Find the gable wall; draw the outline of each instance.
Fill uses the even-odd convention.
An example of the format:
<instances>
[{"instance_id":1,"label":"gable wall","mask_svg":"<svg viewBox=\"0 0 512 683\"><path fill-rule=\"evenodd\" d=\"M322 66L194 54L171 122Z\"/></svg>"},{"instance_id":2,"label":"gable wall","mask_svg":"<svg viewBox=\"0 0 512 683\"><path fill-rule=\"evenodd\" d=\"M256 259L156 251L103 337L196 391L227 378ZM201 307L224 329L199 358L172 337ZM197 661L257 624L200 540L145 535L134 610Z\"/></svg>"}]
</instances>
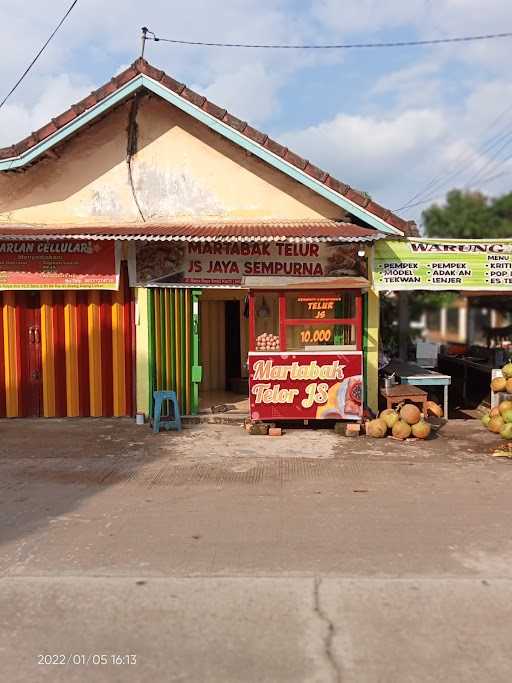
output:
<instances>
[{"instance_id":1,"label":"gable wall","mask_svg":"<svg viewBox=\"0 0 512 683\"><path fill-rule=\"evenodd\" d=\"M166 220L196 218L343 218L344 211L243 150L183 112L157 98L145 96L141 99L138 114L138 151L132 161L133 180L136 194L146 220ZM47 158L21 173L0 173L0 222L14 223L109 224L141 220L130 186L126 155L128 119L131 103L125 103L92 126L61 146L58 159Z\"/></svg>"}]
</instances>

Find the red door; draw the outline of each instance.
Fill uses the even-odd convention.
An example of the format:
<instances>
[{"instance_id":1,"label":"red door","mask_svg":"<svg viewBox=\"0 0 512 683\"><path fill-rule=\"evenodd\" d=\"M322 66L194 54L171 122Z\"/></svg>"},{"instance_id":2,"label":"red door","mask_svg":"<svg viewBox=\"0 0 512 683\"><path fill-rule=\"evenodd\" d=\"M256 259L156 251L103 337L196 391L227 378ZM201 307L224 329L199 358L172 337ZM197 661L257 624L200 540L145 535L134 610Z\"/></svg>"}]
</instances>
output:
<instances>
[{"instance_id":1,"label":"red door","mask_svg":"<svg viewBox=\"0 0 512 683\"><path fill-rule=\"evenodd\" d=\"M22 415L26 417L39 417L42 413L42 359L41 336L40 299L38 292L17 293L20 328L21 376L22 389L21 393Z\"/></svg>"}]
</instances>

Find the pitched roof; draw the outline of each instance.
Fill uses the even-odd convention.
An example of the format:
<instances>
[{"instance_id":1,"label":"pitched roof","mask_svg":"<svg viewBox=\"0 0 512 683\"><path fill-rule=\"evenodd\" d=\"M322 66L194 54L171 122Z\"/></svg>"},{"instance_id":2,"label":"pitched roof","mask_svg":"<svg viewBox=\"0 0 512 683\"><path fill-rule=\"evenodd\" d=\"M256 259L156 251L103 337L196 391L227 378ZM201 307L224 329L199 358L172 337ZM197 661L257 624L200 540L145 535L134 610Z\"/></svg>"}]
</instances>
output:
<instances>
[{"instance_id":1,"label":"pitched roof","mask_svg":"<svg viewBox=\"0 0 512 683\"><path fill-rule=\"evenodd\" d=\"M115 104L132 95L134 90L124 92L124 88L137 77L144 76L150 79L188 103L220 122L245 139L255 144L300 172L298 179L305 176L317 182L326 189L331 190L349 203L348 211L365 220L364 215L373 216L388 225L392 231L396 230L409 235L417 234L415 223L404 219L375 202L366 195L335 178L294 152L248 124L171 77L141 58L121 73L39 129L16 144L0 149L0 170L9 170L29 163L49 149L41 144L55 137L55 145L75 131L72 125L76 119L83 118L85 124L100 113L98 105L117 95ZM147 87L150 82L142 81L139 87ZM37 152L38 145L42 151ZM91 117L83 116L90 113Z\"/></svg>"},{"instance_id":2,"label":"pitched roof","mask_svg":"<svg viewBox=\"0 0 512 683\"><path fill-rule=\"evenodd\" d=\"M295 220L223 220L158 222L109 226L94 225L70 226L65 225L59 226L16 224L0 224L0 239L44 239L65 238L102 240L115 238L119 240L172 241L240 241L246 239L263 241L324 242L371 242L385 236L374 230L350 223L325 219Z\"/></svg>"}]
</instances>

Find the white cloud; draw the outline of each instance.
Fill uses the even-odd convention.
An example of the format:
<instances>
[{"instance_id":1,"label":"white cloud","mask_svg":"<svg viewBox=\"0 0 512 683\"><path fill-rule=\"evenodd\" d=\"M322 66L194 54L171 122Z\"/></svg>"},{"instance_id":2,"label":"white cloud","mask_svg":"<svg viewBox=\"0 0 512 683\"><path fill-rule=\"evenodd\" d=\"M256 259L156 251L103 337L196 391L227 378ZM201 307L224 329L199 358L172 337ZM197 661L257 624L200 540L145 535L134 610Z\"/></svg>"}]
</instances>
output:
<instances>
[{"instance_id":1,"label":"white cloud","mask_svg":"<svg viewBox=\"0 0 512 683\"><path fill-rule=\"evenodd\" d=\"M32 121L38 101L45 98L44 92L60 74L81 71L84 79L91 80L91 73L97 74L96 87L112 76L112 62L127 64L140 55L140 26L147 25L160 36L198 40L275 42L305 42L312 27L306 16L295 10L294 3L281 0L223 0L222 4L191 0L185 8L178 0L153 0L149 3L121 0L89 0L78 4L39 62L10 101L11 109L0 111L0 128L18 132L21 126L12 127L12 122L28 123ZM258 119L269 118L278 108L278 91L290 74L309 64L334 60L337 56L304 54L266 50L238 50L207 48L177 47L168 43L147 41L146 58L180 80L197 85L222 104L225 100L235 114L254 111ZM3 54L9 54L9 60L0 60L0 82L11 84L24 69L37 49L47 37L68 5L68 0L56 0L51 3L51 13L44 0L5 0L0 5L0 25L10 26L3 39ZM31 132L26 128L21 135Z\"/></svg>"},{"instance_id":2,"label":"white cloud","mask_svg":"<svg viewBox=\"0 0 512 683\"><path fill-rule=\"evenodd\" d=\"M0 129L0 146L6 146L18 141L31 132L44 125L52 118L68 108L72 104L80 100L92 89L92 85L79 76L71 74L64 74L45 80L45 87L36 100L31 106L14 102L6 104L2 112L2 125Z\"/></svg>"},{"instance_id":3,"label":"white cloud","mask_svg":"<svg viewBox=\"0 0 512 683\"><path fill-rule=\"evenodd\" d=\"M374 199L394 210L407 203L415 204L401 212L404 217L419 221L423 209L433 202L442 200L446 192L454 187L478 188L491 195L509 191L512 174L512 104L504 110L503 101L512 103L512 83L496 81L480 85L463 103L431 109L407 109L399 113L383 113L363 116L340 114L315 126L289 132L282 137L291 148L312 159L345 182L370 193ZM506 112L499 119L496 114Z\"/></svg>"},{"instance_id":4,"label":"white cloud","mask_svg":"<svg viewBox=\"0 0 512 683\"><path fill-rule=\"evenodd\" d=\"M301 131L287 133L283 138L289 146L330 170L342 180L360 189L366 190L378 198L395 198L411 174L411 164L418 165L431 153L431 149L447 134L446 122L441 112L434 110L422 109L405 111L401 115L391 118L367 116L338 115L333 119Z\"/></svg>"},{"instance_id":5,"label":"white cloud","mask_svg":"<svg viewBox=\"0 0 512 683\"><path fill-rule=\"evenodd\" d=\"M251 65L243 65L236 71L220 75L214 79L210 86L199 88L200 92L209 99L232 112L237 116L248 121L253 125L259 125L279 109L278 91L285 79L284 75L269 72L263 65L258 63Z\"/></svg>"},{"instance_id":6,"label":"white cloud","mask_svg":"<svg viewBox=\"0 0 512 683\"><path fill-rule=\"evenodd\" d=\"M422 0L352 0L342 3L338 0L314 0L313 14L323 28L340 39L355 34L373 37L372 42L380 42L379 32L386 30L407 30L407 35L414 39L415 33L418 39L444 38L465 35L479 35L506 31L512 22L512 6L509 0ZM453 60L457 62L492 67L508 74L510 57L510 39L462 43L432 48L409 48L410 60L421 60L434 50L436 60L443 62ZM403 39L403 34L395 34L397 40Z\"/></svg>"},{"instance_id":7,"label":"white cloud","mask_svg":"<svg viewBox=\"0 0 512 683\"><path fill-rule=\"evenodd\" d=\"M285 135L271 130L273 135L347 182L369 191L380 202L394 209L438 176L449 178L463 161L471 170L507 171L506 149L494 160L495 149L482 148L482 141L512 126L512 109L491 129L490 125L512 99L509 65L510 41L500 40L427 49L360 51L354 61L348 52L245 50L182 47L149 42L145 52L148 60L264 130L277 112L285 122L288 114L317 123L294 131L284 123ZM115 72L117 65L131 63L140 53L140 27L145 24L161 36L208 41L280 43L315 43L365 39L375 41L409 37L426 38L501 31L512 24L511 0L348 0L315 0L309 4L290 0L189 0L185 5L177 0L153 0L149 4L128 0L89 0L79 3L43 57L0 114L0 146L16 142L105 81ZM67 8L70 0L1 0L0 23L4 28L2 51L9 58L0 60L0 81L7 92ZM304 83L306 112L300 117L296 116L293 89L300 78ZM314 66L342 64L325 76L327 95L324 99ZM508 188L511 177L501 177L483 187L492 193ZM347 88L337 111L331 106L340 87ZM454 184L472 177L470 172L453 176ZM342 71L350 61L353 80ZM384 65L396 65L382 76ZM414 218L422 206L410 210ZM378 74L372 86L370 73Z\"/></svg>"},{"instance_id":8,"label":"white cloud","mask_svg":"<svg viewBox=\"0 0 512 683\"><path fill-rule=\"evenodd\" d=\"M379 78L372 88L369 94L373 97L388 95L394 97L394 111L399 112L412 106L416 108L442 106L443 80L441 74L441 65L435 60L430 59L418 62L404 68L393 71Z\"/></svg>"},{"instance_id":9,"label":"white cloud","mask_svg":"<svg viewBox=\"0 0 512 683\"><path fill-rule=\"evenodd\" d=\"M385 0L358 0L341 3L337 0L316 0L313 7L313 13L323 24L344 35L354 32L363 31L367 33L370 26L373 33L384 28L399 26L409 23L415 23L425 12L425 5L424 0Z\"/></svg>"},{"instance_id":10,"label":"white cloud","mask_svg":"<svg viewBox=\"0 0 512 683\"><path fill-rule=\"evenodd\" d=\"M372 94L382 94L395 91L404 87L408 88L412 85L416 85L421 80L422 82L433 75L438 73L440 66L432 61L423 61L384 75L376 82L372 89Z\"/></svg>"}]
</instances>

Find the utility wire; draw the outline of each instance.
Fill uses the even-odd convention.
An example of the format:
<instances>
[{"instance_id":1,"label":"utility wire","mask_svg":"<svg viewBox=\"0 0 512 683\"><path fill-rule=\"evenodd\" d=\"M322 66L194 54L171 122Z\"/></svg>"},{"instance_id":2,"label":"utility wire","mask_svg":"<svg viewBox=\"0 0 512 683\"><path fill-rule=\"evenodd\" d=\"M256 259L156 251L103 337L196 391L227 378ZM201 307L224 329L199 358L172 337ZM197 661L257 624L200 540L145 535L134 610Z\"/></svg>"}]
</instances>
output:
<instances>
[{"instance_id":1,"label":"utility wire","mask_svg":"<svg viewBox=\"0 0 512 683\"><path fill-rule=\"evenodd\" d=\"M482 148L468 152L464 151L454 160L454 166L443 173L439 174L434 180L430 181L424 189L419 191L404 204L395 210L401 211L418 205L436 197L450 185L452 185L455 179L467 172L476 164L481 161L483 156L488 154L511 135L510 129L499 133L494 136L487 141ZM501 152L501 146L497 152Z\"/></svg>"},{"instance_id":2,"label":"utility wire","mask_svg":"<svg viewBox=\"0 0 512 683\"><path fill-rule=\"evenodd\" d=\"M43 45L16 83L0 103L0 110L15 91L30 71L49 44L71 12L79 0L74 0L47 40Z\"/></svg>"},{"instance_id":3,"label":"utility wire","mask_svg":"<svg viewBox=\"0 0 512 683\"><path fill-rule=\"evenodd\" d=\"M431 203L437 199L442 199L438 193L432 195L427 198L421 200L410 204L406 209L409 209L424 205L428 203ZM511 175L512 171L505 171L498 173L494 173L487 177L480 180L480 184L487 184L491 182L507 175ZM503 159L503 164L511 160L512 159L512 155ZM402 213L405 209L399 208L401 209L394 209L395 213Z\"/></svg>"},{"instance_id":4,"label":"utility wire","mask_svg":"<svg viewBox=\"0 0 512 683\"><path fill-rule=\"evenodd\" d=\"M427 201L434 196L438 195L442 188L446 186L462 173L466 172L476 163L481 160L481 156L490 152L506 139L511 133L510 122L507 122L504 126L486 140L477 151L463 151L456 157L451 166L445 171L440 173L428 182L422 189L418 191L395 211L400 211L424 203L423 198ZM508 105L481 133L486 133L492 130L500 120L512 110L512 105Z\"/></svg>"},{"instance_id":5,"label":"utility wire","mask_svg":"<svg viewBox=\"0 0 512 683\"><path fill-rule=\"evenodd\" d=\"M509 132L508 136L502 139L502 143L498 149L492 154L491 154L486 158L482 159L483 162L477 170L469 176L464 185L465 189L476 186L480 181L481 177L484 177L496 169L492 167L499 167L502 162L501 155L509 146L512 141L512 132Z\"/></svg>"},{"instance_id":6,"label":"utility wire","mask_svg":"<svg viewBox=\"0 0 512 683\"><path fill-rule=\"evenodd\" d=\"M456 177L465 172L476 162L480 160L480 156L475 156L472 162L456 171L436 186L431 187L428 194L423 193L418 193L417 198L409 200L407 204L395 209L395 212L399 213L404 211L424 204L436 200L440 195L445 193ZM471 180L474 186L474 178L478 178L479 182L483 182L479 177L481 170L487 170L489 164L485 163L484 165ZM469 189L469 183L466 183L464 188ZM505 145L497 151L501 152L506 146ZM495 168L498 168L501 164L498 163ZM504 139L501 136L500 140ZM489 149L484 152L487 153Z\"/></svg>"},{"instance_id":7,"label":"utility wire","mask_svg":"<svg viewBox=\"0 0 512 683\"><path fill-rule=\"evenodd\" d=\"M502 172L489 176L481 180L482 185L483 184L488 184L502 177L512 174L512 171L502 171ZM509 157L509 158L504 161L508 161L511 157Z\"/></svg>"},{"instance_id":8,"label":"utility wire","mask_svg":"<svg viewBox=\"0 0 512 683\"><path fill-rule=\"evenodd\" d=\"M479 183L483 183L483 178L490 173L494 173L511 158L510 156L500 159L499 157L512 142L512 133L510 133L504 143L487 161L482 167L478 170L466 181L465 188L468 189L475 186Z\"/></svg>"},{"instance_id":9,"label":"utility wire","mask_svg":"<svg viewBox=\"0 0 512 683\"><path fill-rule=\"evenodd\" d=\"M413 41L380 42L374 43L317 44L262 44L240 43L224 43L182 40L158 37L152 32L148 30L148 35L147 39L159 42L165 42L180 45L212 47L227 48L246 48L269 49L342 49L365 48L388 48L418 46L423 46L453 43L471 42L512 37L512 32L497 33L467 36L451 37Z\"/></svg>"}]
</instances>

